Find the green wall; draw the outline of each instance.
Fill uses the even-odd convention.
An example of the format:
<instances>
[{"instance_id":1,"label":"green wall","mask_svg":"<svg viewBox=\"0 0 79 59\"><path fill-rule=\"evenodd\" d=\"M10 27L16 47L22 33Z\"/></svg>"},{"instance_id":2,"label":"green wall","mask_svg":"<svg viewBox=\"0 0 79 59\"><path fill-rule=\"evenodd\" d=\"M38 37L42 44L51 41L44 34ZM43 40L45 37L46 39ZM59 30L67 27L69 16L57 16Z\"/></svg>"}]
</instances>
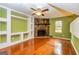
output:
<instances>
[{"instance_id":1,"label":"green wall","mask_svg":"<svg viewBox=\"0 0 79 59\"><path fill-rule=\"evenodd\" d=\"M71 37L70 28L70 23L78 16L74 15L72 15L70 16L61 17L55 18L51 18L50 21L50 28L49 33L50 31L50 36L54 37L58 37L69 38ZM61 20L63 24L62 29L62 33L56 33L55 30L55 23L57 20Z\"/></svg>"},{"instance_id":2,"label":"green wall","mask_svg":"<svg viewBox=\"0 0 79 59\"><path fill-rule=\"evenodd\" d=\"M0 7L0 18L5 18L7 17L7 10L5 9ZM6 29L6 22L0 22L0 31L5 31ZM5 19L3 19L3 20L4 20Z\"/></svg>"},{"instance_id":3,"label":"green wall","mask_svg":"<svg viewBox=\"0 0 79 59\"><path fill-rule=\"evenodd\" d=\"M6 35L0 35L0 43L2 43L6 42Z\"/></svg>"},{"instance_id":4,"label":"green wall","mask_svg":"<svg viewBox=\"0 0 79 59\"><path fill-rule=\"evenodd\" d=\"M6 22L0 22L0 31L6 31Z\"/></svg>"},{"instance_id":5,"label":"green wall","mask_svg":"<svg viewBox=\"0 0 79 59\"><path fill-rule=\"evenodd\" d=\"M5 18L7 17L7 10L3 8L0 7L0 17Z\"/></svg>"},{"instance_id":6,"label":"green wall","mask_svg":"<svg viewBox=\"0 0 79 59\"><path fill-rule=\"evenodd\" d=\"M0 18L6 18L7 16L7 10L3 8L0 7ZM5 31L6 29L6 23L4 22L0 22L0 31Z\"/></svg>"},{"instance_id":7,"label":"green wall","mask_svg":"<svg viewBox=\"0 0 79 59\"><path fill-rule=\"evenodd\" d=\"M27 30L27 20L20 19L18 18L13 18L12 16L11 25L11 31L12 33L16 32L14 33L19 32L26 32Z\"/></svg>"},{"instance_id":8,"label":"green wall","mask_svg":"<svg viewBox=\"0 0 79 59\"><path fill-rule=\"evenodd\" d=\"M74 45L76 50L78 53L79 55L79 38L75 37L77 36L72 35L71 41L72 41Z\"/></svg>"},{"instance_id":9,"label":"green wall","mask_svg":"<svg viewBox=\"0 0 79 59\"><path fill-rule=\"evenodd\" d=\"M11 36L11 42L14 42L20 40L20 35L15 35Z\"/></svg>"}]
</instances>

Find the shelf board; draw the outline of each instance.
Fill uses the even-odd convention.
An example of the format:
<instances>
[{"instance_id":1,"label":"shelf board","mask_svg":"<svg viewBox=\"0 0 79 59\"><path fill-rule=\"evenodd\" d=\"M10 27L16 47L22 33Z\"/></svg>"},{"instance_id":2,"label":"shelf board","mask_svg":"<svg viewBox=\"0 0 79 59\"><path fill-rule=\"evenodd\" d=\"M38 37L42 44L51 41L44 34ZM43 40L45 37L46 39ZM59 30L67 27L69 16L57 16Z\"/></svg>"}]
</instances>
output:
<instances>
[{"instance_id":1,"label":"shelf board","mask_svg":"<svg viewBox=\"0 0 79 59\"><path fill-rule=\"evenodd\" d=\"M28 32L23 32L23 34L27 34L26 33L28 34L30 32L26 31Z\"/></svg>"},{"instance_id":2,"label":"shelf board","mask_svg":"<svg viewBox=\"0 0 79 59\"><path fill-rule=\"evenodd\" d=\"M42 23L38 24L34 24L37 25L51 25L49 24L43 24L45 23L41 24Z\"/></svg>"},{"instance_id":3,"label":"shelf board","mask_svg":"<svg viewBox=\"0 0 79 59\"><path fill-rule=\"evenodd\" d=\"M24 34L28 33L26 34L30 33L28 31L26 32L20 32L10 34L12 35L16 35Z\"/></svg>"},{"instance_id":4,"label":"shelf board","mask_svg":"<svg viewBox=\"0 0 79 59\"><path fill-rule=\"evenodd\" d=\"M0 18L0 22L7 22L6 18Z\"/></svg>"},{"instance_id":5,"label":"shelf board","mask_svg":"<svg viewBox=\"0 0 79 59\"><path fill-rule=\"evenodd\" d=\"M3 35L8 33L5 31L0 31L0 35Z\"/></svg>"},{"instance_id":6,"label":"shelf board","mask_svg":"<svg viewBox=\"0 0 79 59\"><path fill-rule=\"evenodd\" d=\"M18 32L17 33L13 33L10 35L20 35L22 33Z\"/></svg>"},{"instance_id":7,"label":"shelf board","mask_svg":"<svg viewBox=\"0 0 79 59\"><path fill-rule=\"evenodd\" d=\"M27 20L27 18L21 17L19 16L11 15L11 17L19 18L25 20Z\"/></svg>"}]
</instances>

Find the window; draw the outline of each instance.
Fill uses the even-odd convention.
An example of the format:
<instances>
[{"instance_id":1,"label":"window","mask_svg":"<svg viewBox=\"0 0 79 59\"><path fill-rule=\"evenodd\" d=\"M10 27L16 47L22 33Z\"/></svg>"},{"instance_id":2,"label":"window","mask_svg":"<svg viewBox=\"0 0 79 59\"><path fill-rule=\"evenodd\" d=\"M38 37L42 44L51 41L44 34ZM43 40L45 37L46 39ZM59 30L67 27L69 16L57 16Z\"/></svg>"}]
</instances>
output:
<instances>
[{"instance_id":1,"label":"window","mask_svg":"<svg viewBox=\"0 0 79 59\"><path fill-rule=\"evenodd\" d=\"M55 24L55 32L61 33L62 31L62 21L56 21Z\"/></svg>"}]
</instances>

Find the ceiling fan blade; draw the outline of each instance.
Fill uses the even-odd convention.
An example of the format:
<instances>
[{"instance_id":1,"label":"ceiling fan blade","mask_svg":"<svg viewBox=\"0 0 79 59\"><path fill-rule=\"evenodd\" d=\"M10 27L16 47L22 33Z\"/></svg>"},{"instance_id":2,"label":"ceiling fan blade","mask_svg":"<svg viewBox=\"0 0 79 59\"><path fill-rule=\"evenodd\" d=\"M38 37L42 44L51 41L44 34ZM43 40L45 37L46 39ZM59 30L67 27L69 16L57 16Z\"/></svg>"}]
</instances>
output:
<instances>
[{"instance_id":1,"label":"ceiling fan blade","mask_svg":"<svg viewBox=\"0 0 79 59\"><path fill-rule=\"evenodd\" d=\"M48 11L50 9L45 9L43 10L41 11L43 12Z\"/></svg>"},{"instance_id":2,"label":"ceiling fan blade","mask_svg":"<svg viewBox=\"0 0 79 59\"><path fill-rule=\"evenodd\" d=\"M44 14L40 14L43 16L44 16Z\"/></svg>"},{"instance_id":3,"label":"ceiling fan blade","mask_svg":"<svg viewBox=\"0 0 79 59\"><path fill-rule=\"evenodd\" d=\"M49 3L48 4L48 5L54 8L64 15L67 15L65 16L69 15L74 14L70 12L58 7L53 5Z\"/></svg>"},{"instance_id":4,"label":"ceiling fan blade","mask_svg":"<svg viewBox=\"0 0 79 59\"><path fill-rule=\"evenodd\" d=\"M34 15L35 15L35 13L31 14Z\"/></svg>"},{"instance_id":5,"label":"ceiling fan blade","mask_svg":"<svg viewBox=\"0 0 79 59\"><path fill-rule=\"evenodd\" d=\"M34 11L36 11L36 9L32 8L30 8Z\"/></svg>"}]
</instances>

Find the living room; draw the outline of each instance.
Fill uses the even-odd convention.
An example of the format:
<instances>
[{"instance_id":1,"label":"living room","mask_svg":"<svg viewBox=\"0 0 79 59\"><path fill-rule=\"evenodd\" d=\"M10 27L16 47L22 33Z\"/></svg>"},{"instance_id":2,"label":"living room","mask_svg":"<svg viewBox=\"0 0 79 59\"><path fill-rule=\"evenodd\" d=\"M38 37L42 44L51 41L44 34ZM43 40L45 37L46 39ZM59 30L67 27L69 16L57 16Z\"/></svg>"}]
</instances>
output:
<instances>
[{"instance_id":1,"label":"living room","mask_svg":"<svg viewBox=\"0 0 79 59\"><path fill-rule=\"evenodd\" d=\"M42 3L36 4L38 3L34 4L30 3L25 4L21 3L18 4L14 3L0 3L0 54L3 55L78 55L79 53L79 30L78 32L79 28L77 27L79 24L79 13L78 9L79 11L78 5L79 7L79 3L65 3L67 4L61 3ZM71 7L72 6L74 7Z\"/></svg>"}]
</instances>

